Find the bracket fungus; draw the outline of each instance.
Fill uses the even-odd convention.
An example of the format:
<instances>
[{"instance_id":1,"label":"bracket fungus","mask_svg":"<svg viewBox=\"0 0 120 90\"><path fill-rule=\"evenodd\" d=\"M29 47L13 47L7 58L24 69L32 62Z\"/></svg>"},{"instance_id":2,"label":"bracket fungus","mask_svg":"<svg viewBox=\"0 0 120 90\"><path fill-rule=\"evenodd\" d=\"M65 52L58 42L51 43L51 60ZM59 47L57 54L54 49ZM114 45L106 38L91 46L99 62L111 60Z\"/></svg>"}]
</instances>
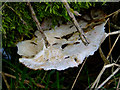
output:
<instances>
[{"instance_id":1,"label":"bracket fungus","mask_svg":"<svg viewBox=\"0 0 120 90\"><path fill-rule=\"evenodd\" d=\"M17 53L23 57L19 59L20 62L29 68L36 70L40 69L49 70L53 69L60 70L64 70L71 67L78 67L78 65L82 63L85 58L86 57L87 57L94 54L94 52L98 50L99 46L100 46L107 36L120 33L120 31L118 31L111 33L106 33L104 29L105 29L104 24L105 26L105 19L101 19L104 18L104 14L103 12L99 10L95 11L96 10L91 10L91 17L87 15L85 15L81 18L83 19L78 20L78 22L82 30L84 31L85 35L90 43L87 46L85 45L84 44L79 36L80 34L76 29L76 28L73 24L69 22L66 24L62 24L59 26L57 26L53 29L49 30L45 30L44 33L45 36L50 45L47 47L46 47L44 39L43 39L41 34L38 30L34 33L36 37L30 40L27 40L17 43L18 51ZM45 23L49 22L47 21L43 23ZM87 19L87 23L86 21ZM41 24L43 25L45 24ZM43 27L45 26L41 26Z\"/></svg>"},{"instance_id":2,"label":"bracket fungus","mask_svg":"<svg viewBox=\"0 0 120 90\"><path fill-rule=\"evenodd\" d=\"M36 70L41 69L48 70L55 69L60 70L64 70L71 67L76 67L83 62L84 58L94 54L94 52L98 49L100 45L104 40L106 36L106 34L104 30L105 29L104 24L104 23L99 24L101 25L95 25L97 26L88 29L92 29L85 33L85 34L87 37L90 43L88 46L85 46L82 42L76 29L74 25L69 23L70 24L64 25L60 25L60 26L50 30L44 31L45 34L49 43L50 43L50 46L46 48L45 45L45 43L41 36L41 33L38 31L34 32L37 37L31 40L27 40L17 43L18 51L17 53L23 57L19 59L19 61L29 68ZM81 25L81 28L85 28L88 24L85 21L81 20L79 21L79 25Z\"/></svg>"}]
</instances>

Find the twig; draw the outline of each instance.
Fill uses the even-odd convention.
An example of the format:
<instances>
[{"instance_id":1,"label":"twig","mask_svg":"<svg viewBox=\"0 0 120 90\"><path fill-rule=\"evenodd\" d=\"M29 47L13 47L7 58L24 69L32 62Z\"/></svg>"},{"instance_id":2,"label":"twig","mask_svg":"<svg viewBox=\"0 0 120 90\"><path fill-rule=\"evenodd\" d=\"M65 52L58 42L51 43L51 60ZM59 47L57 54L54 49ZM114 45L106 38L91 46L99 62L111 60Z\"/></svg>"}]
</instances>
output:
<instances>
[{"instance_id":1,"label":"twig","mask_svg":"<svg viewBox=\"0 0 120 90\"><path fill-rule=\"evenodd\" d=\"M69 5L66 0L61 0L63 3L65 7L66 8L69 15L72 19L72 21L73 21L76 28L79 33L79 35L81 39L84 44L84 45L88 45L89 43L89 42L86 37L83 31L80 27L73 13L75 12L72 13L70 10L71 10Z\"/></svg>"},{"instance_id":2,"label":"twig","mask_svg":"<svg viewBox=\"0 0 120 90\"><path fill-rule=\"evenodd\" d=\"M8 77L10 77L14 79L16 79L16 77L7 73L0 72L1 73ZM46 87L42 85L37 83L36 85L35 83L36 86L41 88L45 88ZM25 85L26 84L29 84L31 82L27 80L24 80ZM21 78L18 79L21 80Z\"/></svg>"},{"instance_id":3,"label":"twig","mask_svg":"<svg viewBox=\"0 0 120 90\"><path fill-rule=\"evenodd\" d=\"M95 84L97 86L102 75L105 70L104 65L98 76L97 75L97 79L94 81L93 85L92 85L90 90L94 88Z\"/></svg>"},{"instance_id":4,"label":"twig","mask_svg":"<svg viewBox=\"0 0 120 90\"><path fill-rule=\"evenodd\" d=\"M110 64L109 60L106 58L101 48L101 45L99 48L99 52L101 57L105 64Z\"/></svg>"},{"instance_id":5,"label":"twig","mask_svg":"<svg viewBox=\"0 0 120 90\"><path fill-rule=\"evenodd\" d=\"M118 10L110 14L105 16L106 17L100 18L103 19L108 18L109 17L116 13L119 13L120 11L120 9L118 9Z\"/></svg>"},{"instance_id":6,"label":"twig","mask_svg":"<svg viewBox=\"0 0 120 90\"><path fill-rule=\"evenodd\" d=\"M104 88L107 88L114 80L114 78L110 80L109 79L108 84L107 82L105 86L104 84ZM118 81L120 77L116 77L118 78L115 78L117 80L118 79Z\"/></svg>"},{"instance_id":7,"label":"twig","mask_svg":"<svg viewBox=\"0 0 120 90\"><path fill-rule=\"evenodd\" d=\"M115 62L115 63L119 62L120 58L120 55L119 55L116 61Z\"/></svg>"},{"instance_id":8,"label":"twig","mask_svg":"<svg viewBox=\"0 0 120 90\"><path fill-rule=\"evenodd\" d=\"M110 24L110 20L109 19L108 24L109 34L111 31ZM111 39L109 35L109 51L111 48ZM112 63L112 55L111 53L110 60Z\"/></svg>"},{"instance_id":9,"label":"twig","mask_svg":"<svg viewBox=\"0 0 120 90\"><path fill-rule=\"evenodd\" d=\"M108 59L112 51L118 40L120 36L120 34L119 34L114 43L107 56L107 60Z\"/></svg>"},{"instance_id":10,"label":"twig","mask_svg":"<svg viewBox=\"0 0 120 90\"><path fill-rule=\"evenodd\" d=\"M117 84L117 89L115 90L119 90L118 89L120 85L120 79L119 77L118 86Z\"/></svg>"},{"instance_id":11,"label":"twig","mask_svg":"<svg viewBox=\"0 0 120 90\"><path fill-rule=\"evenodd\" d=\"M43 40L44 38L45 44L46 47L50 46L50 45L42 29L40 25L40 23L37 18L35 13L33 7L32 7L30 2L27 2L27 6L28 5L32 15L33 19L35 21L38 31L41 33Z\"/></svg>"},{"instance_id":12,"label":"twig","mask_svg":"<svg viewBox=\"0 0 120 90\"><path fill-rule=\"evenodd\" d=\"M22 18L12 7L7 5L6 3L5 6L6 6L14 12L20 19L24 25L29 26L27 24Z\"/></svg>"},{"instance_id":13,"label":"twig","mask_svg":"<svg viewBox=\"0 0 120 90\"><path fill-rule=\"evenodd\" d=\"M116 64L117 63L114 63L110 64L104 65L102 69L97 77L97 78L94 82L91 88L92 90L94 87L97 88L97 86L102 75L105 70L110 67L114 66L118 66L119 70L120 69L120 65ZM95 85L96 85L96 86L95 87Z\"/></svg>"},{"instance_id":14,"label":"twig","mask_svg":"<svg viewBox=\"0 0 120 90\"><path fill-rule=\"evenodd\" d=\"M0 10L3 8L8 1L9 0L6 0L2 6L1 5Z\"/></svg>"},{"instance_id":15,"label":"twig","mask_svg":"<svg viewBox=\"0 0 120 90\"><path fill-rule=\"evenodd\" d=\"M82 69L83 69L83 67L87 59L88 58L86 58L83 63L75 79L71 88L71 90L73 90L73 89L78 78Z\"/></svg>"},{"instance_id":16,"label":"twig","mask_svg":"<svg viewBox=\"0 0 120 90\"><path fill-rule=\"evenodd\" d=\"M111 27L115 28L116 29L120 29L120 26L118 26L112 23L110 23Z\"/></svg>"},{"instance_id":17,"label":"twig","mask_svg":"<svg viewBox=\"0 0 120 90\"><path fill-rule=\"evenodd\" d=\"M120 69L120 68L117 68L105 81L101 84L98 86L98 89L102 87L109 79L117 73Z\"/></svg>"},{"instance_id":18,"label":"twig","mask_svg":"<svg viewBox=\"0 0 120 90\"><path fill-rule=\"evenodd\" d=\"M80 16L82 15L77 12L78 11L73 11L76 16Z\"/></svg>"},{"instance_id":19,"label":"twig","mask_svg":"<svg viewBox=\"0 0 120 90\"><path fill-rule=\"evenodd\" d=\"M8 83L4 74L5 73L1 73L4 81L6 85L8 90L10 90L10 87Z\"/></svg>"},{"instance_id":20,"label":"twig","mask_svg":"<svg viewBox=\"0 0 120 90\"><path fill-rule=\"evenodd\" d=\"M106 35L106 37L110 35L120 34L120 30L112 32L111 32Z\"/></svg>"}]
</instances>

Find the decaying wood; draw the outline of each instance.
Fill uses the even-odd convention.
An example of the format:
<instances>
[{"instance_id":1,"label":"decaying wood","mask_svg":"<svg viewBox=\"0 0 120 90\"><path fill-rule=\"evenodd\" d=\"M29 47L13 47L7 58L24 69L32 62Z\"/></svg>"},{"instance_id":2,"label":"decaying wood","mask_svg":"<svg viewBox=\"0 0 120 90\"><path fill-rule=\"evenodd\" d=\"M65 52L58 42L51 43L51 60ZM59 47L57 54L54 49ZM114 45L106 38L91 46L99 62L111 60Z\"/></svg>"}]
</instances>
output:
<instances>
[{"instance_id":1,"label":"decaying wood","mask_svg":"<svg viewBox=\"0 0 120 90\"><path fill-rule=\"evenodd\" d=\"M63 3L65 7L66 8L69 15L72 19L72 21L73 21L75 26L77 30L80 34L79 35L82 41L86 46L87 44L88 46L89 42L86 37L83 31L80 27L73 13L75 12L72 13L70 10L70 7L66 0L61 0Z\"/></svg>"},{"instance_id":2,"label":"decaying wood","mask_svg":"<svg viewBox=\"0 0 120 90\"><path fill-rule=\"evenodd\" d=\"M41 34L43 39L44 39L45 43L46 48L47 47L50 46L50 45L45 35L43 30L42 29L40 25L40 22L39 22L33 9L30 2L27 2L27 4L29 7L33 18L36 24L37 28Z\"/></svg>"}]
</instances>

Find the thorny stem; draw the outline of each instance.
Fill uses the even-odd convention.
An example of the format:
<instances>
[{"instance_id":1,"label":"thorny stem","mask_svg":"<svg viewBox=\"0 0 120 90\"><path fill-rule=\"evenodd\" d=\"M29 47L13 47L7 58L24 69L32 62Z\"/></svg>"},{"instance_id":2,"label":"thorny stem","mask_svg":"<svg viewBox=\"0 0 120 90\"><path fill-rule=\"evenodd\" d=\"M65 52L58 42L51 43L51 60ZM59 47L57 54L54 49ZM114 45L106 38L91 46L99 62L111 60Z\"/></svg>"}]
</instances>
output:
<instances>
[{"instance_id":1,"label":"thorny stem","mask_svg":"<svg viewBox=\"0 0 120 90\"><path fill-rule=\"evenodd\" d=\"M33 9L30 2L27 2L27 4L29 7L34 21L35 21L37 28L41 34L43 39L44 39L46 48L50 46L50 45L44 33L44 32L41 27L39 22Z\"/></svg>"},{"instance_id":2,"label":"thorny stem","mask_svg":"<svg viewBox=\"0 0 120 90\"><path fill-rule=\"evenodd\" d=\"M89 43L89 42L86 37L83 31L80 27L74 15L70 10L70 7L66 0L61 0L63 3L65 7L66 8L69 15L72 19L72 21L73 21L75 26L77 30L80 34L81 35L79 35L81 39L84 44L84 45L88 45Z\"/></svg>"}]
</instances>

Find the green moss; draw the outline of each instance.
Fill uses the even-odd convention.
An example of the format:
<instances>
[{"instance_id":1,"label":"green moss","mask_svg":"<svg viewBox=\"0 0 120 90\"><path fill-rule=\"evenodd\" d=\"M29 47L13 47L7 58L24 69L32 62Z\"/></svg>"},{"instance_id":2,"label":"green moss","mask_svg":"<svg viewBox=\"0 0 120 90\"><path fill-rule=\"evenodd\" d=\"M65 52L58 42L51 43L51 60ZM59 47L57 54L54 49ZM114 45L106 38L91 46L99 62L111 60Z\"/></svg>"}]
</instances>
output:
<instances>
[{"instance_id":1,"label":"green moss","mask_svg":"<svg viewBox=\"0 0 120 90\"><path fill-rule=\"evenodd\" d=\"M35 23L32 18L29 8L25 2L17 2L13 3L7 2L6 4L14 9L14 11L10 8L5 5L3 8L2 19L2 31L4 32L3 35L3 47L11 47L15 46L17 42L24 40L22 39L27 39L32 38L33 34L34 31L37 30L36 24ZM53 27L58 24L58 21L61 20L64 22L66 22L71 19L68 14L63 4L64 3L58 2L44 2L46 3L40 2L35 2L30 4L32 5L37 17L41 24L44 18L52 18L52 27ZM95 5L94 3L86 2L70 2L71 11L73 12L73 10L80 12L83 8L89 8L91 6ZM21 17L27 24L27 26L23 24L22 20L21 22Z\"/></svg>"}]
</instances>

